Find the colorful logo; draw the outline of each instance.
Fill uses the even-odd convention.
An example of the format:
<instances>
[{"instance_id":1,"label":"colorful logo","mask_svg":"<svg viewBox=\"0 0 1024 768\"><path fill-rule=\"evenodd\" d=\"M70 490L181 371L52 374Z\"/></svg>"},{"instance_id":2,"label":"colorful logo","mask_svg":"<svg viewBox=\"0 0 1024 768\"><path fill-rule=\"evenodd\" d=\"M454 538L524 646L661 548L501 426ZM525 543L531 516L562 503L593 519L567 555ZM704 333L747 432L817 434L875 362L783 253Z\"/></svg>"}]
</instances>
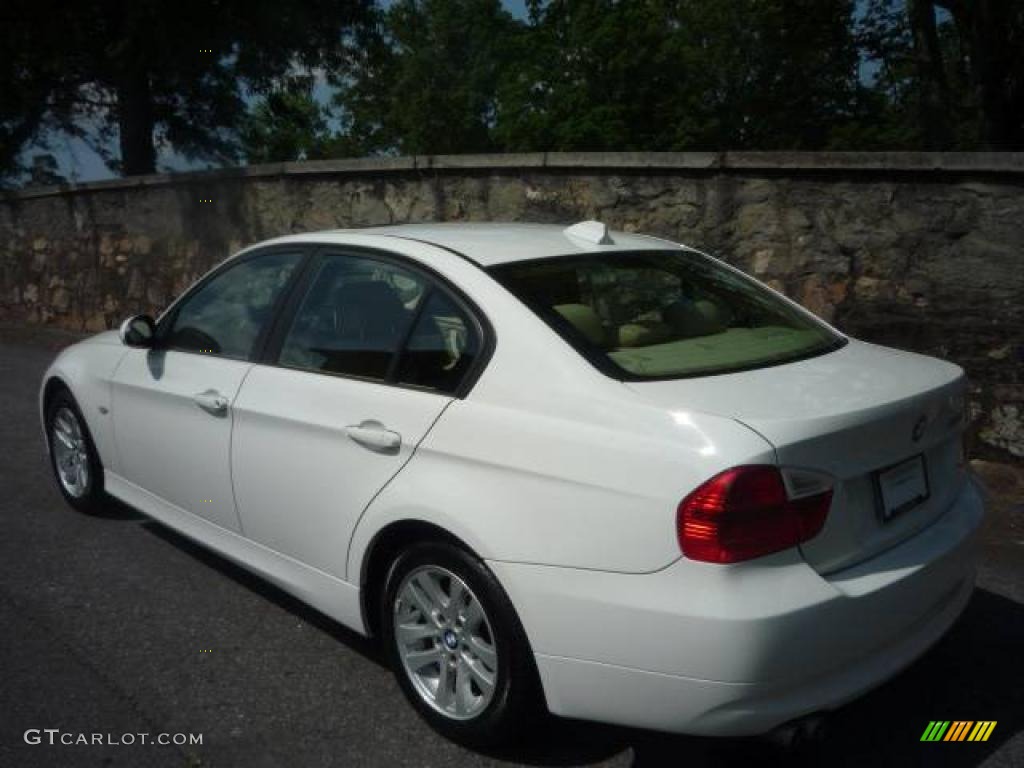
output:
<instances>
[{"instance_id":1,"label":"colorful logo","mask_svg":"<svg viewBox=\"0 0 1024 768\"><path fill-rule=\"evenodd\" d=\"M968 741L979 742L988 740L998 721L930 721L920 740L925 741L950 741L959 742Z\"/></svg>"}]
</instances>

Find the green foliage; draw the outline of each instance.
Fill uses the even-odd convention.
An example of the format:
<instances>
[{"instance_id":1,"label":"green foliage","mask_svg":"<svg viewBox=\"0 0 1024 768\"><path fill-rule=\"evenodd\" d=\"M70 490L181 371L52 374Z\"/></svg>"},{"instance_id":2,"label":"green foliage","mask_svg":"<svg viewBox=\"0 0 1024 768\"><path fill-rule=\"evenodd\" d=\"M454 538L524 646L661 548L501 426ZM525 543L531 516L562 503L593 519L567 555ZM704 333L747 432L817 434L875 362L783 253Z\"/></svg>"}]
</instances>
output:
<instances>
[{"instance_id":1,"label":"green foliage","mask_svg":"<svg viewBox=\"0 0 1024 768\"><path fill-rule=\"evenodd\" d=\"M242 120L239 133L242 152L248 163L258 163L318 158L324 156L330 137L326 110L313 96L313 78L296 76L289 78L279 87L264 96Z\"/></svg>"},{"instance_id":2,"label":"green foliage","mask_svg":"<svg viewBox=\"0 0 1024 768\"><path fill-rule=\"evenodd\" d=\"M1024 148L1024 4L1011 0L868 0L857 27L859 47L874 71L871 86L877 101L875 111L866 115L861 130L870 133L869 118L877 120L874 132L886 149L932 149L963 150ZM926 7L922 18L935 24L935 50L927 50L922 41L927 40L927 32L911 11L916 1ZM937 132L933 123L943 122ZM929 94L936 103L928 104ZM866 148L877 148L869 141Z\"/></svg>"},{"instance_id":3,"label":"green foliage","mask_svg":"<svg viewBox=\"0 0 1024 768\"><path fill-rule=\"evenodd\" d=\"M339 90L336 101L342 112L348 150L363 153L393 150L404 154L489 151L497 148L491 135L495 117L495 98L498 76L511 65L512 41L519 26L498 0L398 0L380 14L377 33L363 40L362 54L354 59L352 69L333 79Z\"/></svg>"},{"instance_id":4,"label":"green foliage","mask_svg":"<svg viewBox=\"0 0 1024 768\"><path fill-rule=\"evenodd\" d=\"M349 152L451 152L455 151L813 149L858 150L1024 147L1024 3L1000 0L528 0L528 22L511 21L494 0L401 0L382 13L376 39L362 50L360 65L343 77L337 104L345 115L345 129L334 145Z\"/></svg>"},{"instance_id":5,"label":"green foliage","mask_svg":"<svg viewBox=\"0 0 1024 768\"><path fill-rule=\"evenodd\" d=\"M826 145L832 125L850 117L856 90L857 54L851 33L852 0L738 0L728 3L676 0L625 3L612 0L554 0L531 6L535 27L523 39L522 51L539 53L503 79L497 133L509 147L562 150L637 149L813 148Z\"/></svg>"},{"instance_id":6,"label":"green foliage","mask_svg":"<svg viewBox=\"0 0 1024 768\"><path fill-rule=\"evenodd\" d=\"M189 158L228 161L237 158L239 121L247 109L242 88L261 93L273 91L293 70L320 65L343 67L346 50L344 34L365 19L371 0L307 0L299 4L265 0L179 0L173 4L155 0L77 0L73 4L51 0L6 0L0 37L5 52L0 68L0 159L7 168L29 140L45 143L46 132L57 130L94 139L101 153L112 137L119 139L120 153L108 163L127 174L154 171L157 146L166 146Z\"/></svg>"},{"instance_id":7,"label":"green foliage","mask_svg":"<svg viewBox=\"0 0 1024 768\"><path fill-rule=\"evenodd\" d=\"M850 150L1024 148L1024 3L1017 0L528 0L529 19L515 19L495 0L312 0L303 3L262 0L181 0L172 6L156 0L84 0L71 4L47 0L6 0L0 28L0 169L11 170L27 145L46 150L48 136L58 131L85 139L125 174L153 170L157 146L189 157L227 163L242 156L251 162L341 155L581 150L839 149ZM308 72L324 70L336 93L329 112L313 96Z\"/></svg>"}]
</instances>

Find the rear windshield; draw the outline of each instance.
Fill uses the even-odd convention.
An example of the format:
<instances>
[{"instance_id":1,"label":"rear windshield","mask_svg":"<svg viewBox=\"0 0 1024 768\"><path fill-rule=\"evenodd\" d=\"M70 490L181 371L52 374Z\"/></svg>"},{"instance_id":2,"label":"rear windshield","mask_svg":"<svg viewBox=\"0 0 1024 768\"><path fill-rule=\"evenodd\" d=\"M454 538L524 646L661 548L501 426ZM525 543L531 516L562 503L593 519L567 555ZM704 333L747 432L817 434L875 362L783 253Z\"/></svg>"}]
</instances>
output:
<instances>
[{"instance_id":1,"label":"rear windshield","mask_svg":"<svg viewBox=\"0 0 1024 768\"><path fill-rule=\"evenodd\" d=\"M676 378L762 367L823 353L843 344L843 340L823 324L809 318L762 285L698 253L683 251L638 251L560 257L502 265L491 269L491 274L602 370L624 380Z\"/></svg>"}]
</instances>

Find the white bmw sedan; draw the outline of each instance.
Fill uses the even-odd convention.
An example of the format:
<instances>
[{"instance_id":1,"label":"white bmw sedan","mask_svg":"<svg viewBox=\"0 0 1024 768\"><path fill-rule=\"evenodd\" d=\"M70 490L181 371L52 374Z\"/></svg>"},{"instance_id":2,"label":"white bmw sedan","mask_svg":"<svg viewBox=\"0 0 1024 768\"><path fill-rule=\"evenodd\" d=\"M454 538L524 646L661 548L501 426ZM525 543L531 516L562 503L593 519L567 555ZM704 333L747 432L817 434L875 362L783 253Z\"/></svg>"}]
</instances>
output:
<instances>
[{"instance_id":1,"label":"white bmw sedan","mask_svg":"<svg viewBox=\"0 0 1024 768\"><path fill-rule=\"evenodd\" d=\"M537 706L565 716L692 734L751 735L834 708L874 687L911 663L950 628L972 595L982 503L962 457L964 376L955 364L849 339L789 300L727 265L687 247L586 222L574 226L429 224L287 236L248 248L213 269L154 321L143 315L64 350L45 374L39 403L57 484L73 508L93 511L111 495L257 573L355 631L379 637L405 695L428 722L452 738L475 743L507 738Z\"/></svg>"}]
</instances>

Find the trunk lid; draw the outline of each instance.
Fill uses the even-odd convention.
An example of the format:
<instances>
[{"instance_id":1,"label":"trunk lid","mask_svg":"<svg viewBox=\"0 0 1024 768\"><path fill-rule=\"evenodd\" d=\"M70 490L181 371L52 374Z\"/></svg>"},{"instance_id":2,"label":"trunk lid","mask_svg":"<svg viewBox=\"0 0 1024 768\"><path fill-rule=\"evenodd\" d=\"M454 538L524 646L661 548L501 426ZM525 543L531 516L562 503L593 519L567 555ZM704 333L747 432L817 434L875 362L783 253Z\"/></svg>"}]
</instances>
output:
<instances>
[{"instance_id":1,"label":"trunk lid","mask_svg":"<svg viewBox=\"0 0 1024 768\"><path fill-rule=\"evenodd\" d=\"M800 547L805 558L820 573L827 574L855 564L903 541L933 522L950 504L965 478L960 456L965 381L960 367L932 358L852 340L834 352L797 362L726 375L651 382L631 382L626 385L652 401L675 410L693 410L733 418L759 433L775 447L779 465L825 471L835 478L833 501L823 531ZM928 497L883 521L879 473L921 455ZM900 479L888 474L886 487Z\"/></svg>"}]
</instances>

